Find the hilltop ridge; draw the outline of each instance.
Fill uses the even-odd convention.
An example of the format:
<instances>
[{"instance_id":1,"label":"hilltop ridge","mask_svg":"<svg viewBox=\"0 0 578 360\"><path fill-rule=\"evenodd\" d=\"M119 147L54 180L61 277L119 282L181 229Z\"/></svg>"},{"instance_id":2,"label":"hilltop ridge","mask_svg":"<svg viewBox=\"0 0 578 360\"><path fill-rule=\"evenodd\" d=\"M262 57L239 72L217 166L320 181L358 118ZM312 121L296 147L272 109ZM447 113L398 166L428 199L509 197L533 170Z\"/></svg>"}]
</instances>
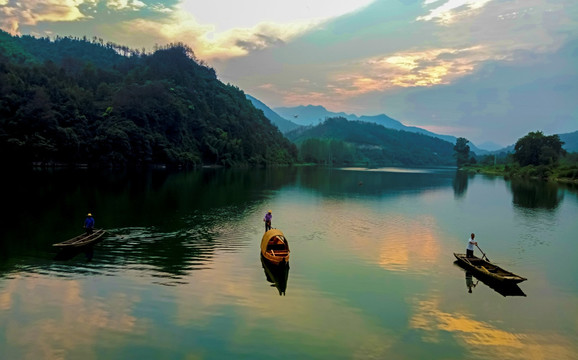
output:
<instances>
[{"instance_id":1,"label":"hilltop ridge","mask_svg":"<svg viewBox=\"0 0 578 360\"><path fill-rule=\"evenodd\" d=\"M192 49L182 44L172 44L147 54L100 41L74 38L38 39L29 36L15 37L0 31L0 140L0 153L3 161L13 164L52 163L74 164L83 163L89 166L127 166L157 164L173 166L195 166L210 165L237 166L291 163L297 159L297 150L262 113L254 107L239 88L218 81L215 71L196 58Z\"/></svg>"}]
</instances>

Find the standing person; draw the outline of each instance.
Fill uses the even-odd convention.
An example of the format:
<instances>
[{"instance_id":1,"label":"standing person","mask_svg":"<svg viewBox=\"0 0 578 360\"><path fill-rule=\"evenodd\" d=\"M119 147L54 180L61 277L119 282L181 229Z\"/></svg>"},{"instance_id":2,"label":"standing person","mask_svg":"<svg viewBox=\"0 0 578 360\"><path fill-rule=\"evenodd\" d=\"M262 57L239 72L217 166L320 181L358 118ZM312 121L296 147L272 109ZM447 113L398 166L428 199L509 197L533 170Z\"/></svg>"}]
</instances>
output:
<instances>
[{"instance_id":1,"label":"standing person","mask_svg":"<svg viewBox=\"0 0 578 360\"><path fill-rule=\"evenodd\" d=\"M270 209L265 215L264 219L263 220L265 223L265 231L271 230L272 212Z\"/></svg>"},{"instance_id":2,"label":"standing person","mask_svg":"<svg viewBox=\"0 0 578 360\"><path fill-rule=\"evenodd\" d=\"M469 239L468 238L468 243L466 253L466 257L474 257L474 246L476 246L479 244L474 240L475 238L475 234L473 233L471 233L471 235Z\"/></svg>"},{"instance_id":3,"label":"standing person","mask_svg":"<svg viewBox=\"0 0 578 360\"><path fill-rule=\"evenodd\" d=\"M93 218L91 213L88 213L84 223L84 227L87 235L92 234L94 228L95 222L94 218Z\"/></svg>"}]
</instances>

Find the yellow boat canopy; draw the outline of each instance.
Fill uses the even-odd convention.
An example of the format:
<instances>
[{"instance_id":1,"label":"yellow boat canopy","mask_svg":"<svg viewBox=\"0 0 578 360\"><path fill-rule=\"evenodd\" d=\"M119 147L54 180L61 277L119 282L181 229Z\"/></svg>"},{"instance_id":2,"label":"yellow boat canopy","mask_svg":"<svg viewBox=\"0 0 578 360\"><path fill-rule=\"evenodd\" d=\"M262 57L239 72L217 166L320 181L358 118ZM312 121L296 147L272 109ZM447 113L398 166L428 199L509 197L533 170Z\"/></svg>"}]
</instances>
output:
<instances>
[{"instance_id":1,"label":"yellow boat canopy","mask_svg":"<svg viewBox=\"0 0 578 360\"><path fill-rule=\"evenodd\" d=\"M286 240L282 231L278 229L272 229L264 233L262 238L261 245L261 249L263 253L266 252L269 240L276 236L280 237L285 243L287 241Z\"/></svg>"}]
</instances>

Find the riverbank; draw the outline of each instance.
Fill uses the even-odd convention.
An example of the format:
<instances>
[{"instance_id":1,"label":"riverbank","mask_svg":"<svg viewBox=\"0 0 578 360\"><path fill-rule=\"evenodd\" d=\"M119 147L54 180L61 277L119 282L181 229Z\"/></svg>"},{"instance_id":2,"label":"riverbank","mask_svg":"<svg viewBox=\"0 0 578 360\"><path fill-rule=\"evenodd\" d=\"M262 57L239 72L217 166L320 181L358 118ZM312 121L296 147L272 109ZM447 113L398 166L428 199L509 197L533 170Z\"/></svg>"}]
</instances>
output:
<instances>
[{"instance_id":1,"label":"riverbank","mask_svg":"<svg viewBox=\"0 0 578 360\"><path fill-rule=\"evenodd\" d=\"M459 168L461 170L473 173L478 173L490 175L501 176L508 178L524 178L568 184L578 184L578 166L529 166L521 167L517 165L507 164L500 164L498 165L470 165Z\"/></svg>"}]
</instances>

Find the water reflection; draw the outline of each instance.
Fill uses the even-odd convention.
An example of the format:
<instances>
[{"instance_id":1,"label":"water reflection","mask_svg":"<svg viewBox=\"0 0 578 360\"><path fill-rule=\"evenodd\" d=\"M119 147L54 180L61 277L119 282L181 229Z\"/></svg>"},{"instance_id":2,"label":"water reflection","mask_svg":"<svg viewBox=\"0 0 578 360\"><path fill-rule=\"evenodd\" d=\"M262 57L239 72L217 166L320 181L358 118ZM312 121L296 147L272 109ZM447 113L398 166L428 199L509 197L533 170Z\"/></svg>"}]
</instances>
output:
<instances>
[{"instance_id":1,"label":"water reflection","mask_svg":"<svg viewBox=\"0 0 578 360\"><path fill-rule=\"evenodd\" d=\"M428 169L419 169L403 171L392 171L392 169L364 169L360 168L350 169L330 169L306 168L299 172L298 183L301 187L314 190L322 194L343 197L351 194L368 195L397 194L401 191L413 191L417 189L424 191L434 188L449 186L455 169L450 168Z\"/></svg>"},{"instance_id":2,"label":"water reflection","mask_svg":"<svg viewBox=\"0 0 578 360\"><path fill-rule=\"evenodd\" d=\"M281 297L285 295L288 279L289 269L289 263L282 263L277 265L272 263L268 261L261 255L260 255L262 266L264 270L267 280L272 286L276 287Z\"/></svg>"},{"instance_id":3,"label":"water reflection","mask_svg":"<svg viewBox=\"0 0 578 360\"><path fill-rule=\"evenodd\" d=\"M571 193L559 206L564 211L525 211L534 215L514 222L508 181L469 181L467 190L452 173L433 174L366 171L342 171L304 168L267 171L204 171L174 174L155 174L99 181L83 176L56 177L36 181L4 205L7 211L29 209L23 216L7 215L7 226L0 230L0 334L0 345L5 359L96 358L98 353L117 358L144 357L252 358L258 360L275 353L280 358L290 358L509 359L547 354L556 359L571 359L576 353L574 322L576 287L572 277L575 262L559 253L575 253L576 242L566 241L574 233L577 204ZM535 280L528 284L529 298L513 298L500 288L489 290L474 277L455 269L448 259L449 250L463 247L461 234L483 221L489 245L525 267ZM262 213L272 205L278 224L293 235L298 271L293 270L290 297L286 297L289 269L279 275L264 263L259 270L256 251L262 228ZM86 212L77 209L94 203L99 222L111 235L96 247L89 262L81 252L66 262L54 261L53 243L77 232ZM535 249L528 248L524 231L538 238L557 240ZM543 313L544 303L559 310L551 314ZM523 238L524 252L515 247L518 238ZM42 203L30 212L30 204ZM468 193L456 201L459 192Z\"/></svg>"},{"instance_id":4,"label":"water reflection","mask_svg":"<svg viewBox=\"0 0 578 360\"><path fill-rule=\"evenodd\" d=\"M120 271L124 268L129 268L147 272L163 285L177 285L185 283L183 279L194 270L206 268L214 256L215 249L223 245L223 240L219 238L218 231L210 227L199 226L189 229L182 229L172 232L167 232L153 227L149 228L132 228L114 229L109 231L117 236L113 239L102 244L106 253L100 260L106 264L109 271Z\"/></svg>"},{"instance_id":5,"label":"water reflection","mask_svg":"<svg viewBox=\"0 0 578 360\"><path fill-rule=\"evenodd\" d=\"M461 197L465 194L467 190L469 177L475 175L471 175L466 172L461 171L457 171L454 178L452 185L453 185L454 193L455 197L457 198Z\"/></svg>"},{"instance_id":6,"label":"water reflection","mask_svg":"<svg viewBox=\"0 0 578 360\"><path fill-rule=\"evenodd\" d=\"M527 296L517 284L506 284L486 278L480 277L481 278L476 277L469 271L464 267L457 260L453 264L459 267L465 271L465 276L466 286L468 293L473 293L474 288L478 285L480 281L484 284L492 289L501 295L505 297L510 296Z\"/></svg>"},{"instance_id":7,"label":"water reflection","mask_svg":"<svg viewBox=\"0 0 578 360\"><path fill-rule=\"evenodd\" d=\"M468 289L468 293L472 293L472 289L475 287L476 287L479 281L477 278L475 283L474 283L472 274L468 271L466 269L465 276L466 282L466 286Z\"/></svg>"},{"instance_id":8,"label":"water reflection","mask_svg":"<svg viewBox=\"0 0 578 360\"><path fill-rule=\"evenodd\" d=\"M515 179L510 182L510 186L513 196L513 203L517 206L525 208L538 208L550 210L556 209L563 199L563 192L559 191L559 187L555 184L542 181L536 181L521 179Z\"/></svg>"},{"instance_id":9,"label":"water reflection","mask_svg":"<svg viewBox=\"0 0 578 360\"><path fill-rule=\"evenodd\" d=\"M93 244L82 247L74 248L63 248L55 255L54 260L59 261L66 261L70 260L74 258L81 253L84 254L87 261L91 261L94 256L94 244Z\"/></svg>"}]
</instances>

